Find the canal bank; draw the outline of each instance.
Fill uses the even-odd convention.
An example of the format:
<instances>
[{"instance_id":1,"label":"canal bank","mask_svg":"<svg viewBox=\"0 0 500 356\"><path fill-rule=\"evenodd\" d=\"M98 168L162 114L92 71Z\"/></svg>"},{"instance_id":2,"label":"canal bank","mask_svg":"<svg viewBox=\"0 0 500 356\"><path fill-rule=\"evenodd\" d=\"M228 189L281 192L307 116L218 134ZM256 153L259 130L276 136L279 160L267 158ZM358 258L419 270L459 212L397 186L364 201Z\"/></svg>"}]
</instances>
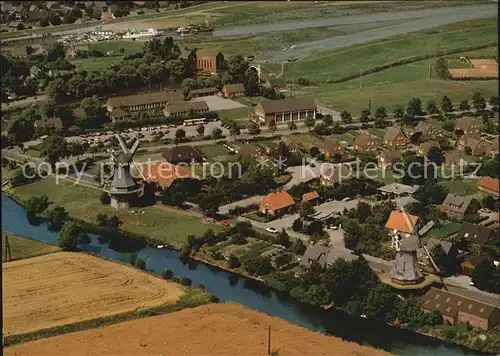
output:
<instances>
[{"instance_id":1,"label":"canal bank","mask_svg":"<svg viewBox=\"0 0 500 356\"><path fill-rule=\"evenodd\" d=\"M221 300L238 303L250 308L262 311L272 316L278 317L312 330L340 337L347 340L383 349L399 355L425 355L429 354L442 355L468 355L479 354L477 352L409 331L386 325L376 321L353 317L341 311L332 309L326 311L320 308L302 304L285 293L273 291L262 282L233 274L216 267L190 259L185 264L180 261L178 251L145 247L133 252L118 252L96 234L91 234L91 244L77 246L83 250L97 254L112 260L129 263L138 258L145 259L148 270L159 275L166 268L170 268L176 276L190 278L194 285L203 284L208 292L212 293ZM51 244L57 244L57 234L48 230L45 223L35 226L29 224L24 209L2 192L2 230L11 233Z\"/></svg>"}]
</instances>

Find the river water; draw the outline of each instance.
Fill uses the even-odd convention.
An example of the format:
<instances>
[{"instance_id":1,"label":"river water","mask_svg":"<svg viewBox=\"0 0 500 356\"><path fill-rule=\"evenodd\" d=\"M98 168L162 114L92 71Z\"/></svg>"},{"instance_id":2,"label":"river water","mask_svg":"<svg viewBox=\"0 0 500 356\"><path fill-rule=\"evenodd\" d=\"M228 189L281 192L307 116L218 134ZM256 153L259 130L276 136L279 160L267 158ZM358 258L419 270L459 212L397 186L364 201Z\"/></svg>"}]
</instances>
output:
<instances>
[{"instance_id":1,"label":"river water","mask_svg":"<svg viewBox=\"0 0 500 356\"><path fill-rule=\"evenodd\" d=\"M97 235L90 234L92 242L88 245L79 245L81 249L118 261L129 262L139 257L146 261L147 269L158 275L166 268L172 269L176 277L190 277L194 285L203 284L207 291L215 295L222 301L234 302L256 310L262 311L270 315L281 318L314 331L322 332L362 344L384 349L398 355L431 355L438 356L479 354L473 351L373 321L352 317L345 313L335 310L325 310L305 305L284 294L272 290L262 283L230 273L215 267L192 260L185 264L180 261L178 252L170 250L147 247L131 253L120 253L109 247L108 243L100 243ZM2 230L6 232L51 244L57 244L57 234L49 231L45 223L37 226L28 223L24 209L2 192Z\"/></svg>"}]
</instances>

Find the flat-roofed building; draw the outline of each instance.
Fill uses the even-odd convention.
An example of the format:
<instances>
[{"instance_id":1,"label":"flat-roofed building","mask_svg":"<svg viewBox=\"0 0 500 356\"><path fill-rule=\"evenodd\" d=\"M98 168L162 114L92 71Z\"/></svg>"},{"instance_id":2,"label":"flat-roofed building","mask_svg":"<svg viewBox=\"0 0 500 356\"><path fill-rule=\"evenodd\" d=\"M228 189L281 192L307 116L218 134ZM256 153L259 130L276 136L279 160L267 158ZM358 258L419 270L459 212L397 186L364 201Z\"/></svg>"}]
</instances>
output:
<instances>
[{"instance_id":1,"label":"flat-roofed building","mask_svg":"<svg viewBox=\"0 0 500 356\"><path fill-rule=\"evenodd\" d=\"M261 101L255 106L254 117L255 120L260 123L267 123L273 120L278 124L293 121L304 121L308 116L316 118L316 104L313 98L307 97L296 97L294 98L290 98L279 100L273 100Z\"/></svg>"},{"instance_id":2,"label":"flat-roofed building","mask_svg":"<svg viewBox=\"0 0 500 356\"><path fill-rule=\"evenodd\" d=\"M191 117L197 115L203 114L209 112L209 108L206 101L194 101L190 102L176 102L168 103L164 108L163 112L166 117Z\"/></svg>"},{"instance_id":3,"label":"flat-roofed building","mask_svg":"<svg viewBox=\"0 0 500 356\"><path fill-rule=\"evenodd\" d=\"M175 102L183 101L183 97L182 92L172 91L169 92L164 91L158 92L123 96L109 97L106 103L107 112L112 112L115 108L120 108L128 112L135 112L154 109L162 109L170 102Z\"/></svg>"}]
</instances>

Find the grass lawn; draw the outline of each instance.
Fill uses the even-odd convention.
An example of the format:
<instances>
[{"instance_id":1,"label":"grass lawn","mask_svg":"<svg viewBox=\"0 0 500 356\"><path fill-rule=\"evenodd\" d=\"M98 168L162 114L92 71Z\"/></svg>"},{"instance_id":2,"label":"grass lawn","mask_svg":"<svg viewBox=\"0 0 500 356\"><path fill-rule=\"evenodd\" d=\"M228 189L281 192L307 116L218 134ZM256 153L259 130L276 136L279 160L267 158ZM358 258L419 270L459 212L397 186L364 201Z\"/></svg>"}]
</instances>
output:
<instances>
[{"instance_id":1,"label":"grass lawn","mask_svg":"<svg viewBox=\"0 0 500 356\"><path fill-rule=\"evenodd\" d=\"M121 56L110 56L108 57L92 58L88 58L72 60L71 63L78 67L78 68L83 69L87 71L102 71L106 69L115 64L120 63L123 57Z\"/></svg>"},{"instance_id":2,"label":"grass lawn","mask_svg":"<svg viewBox=\"0 0 500 356\"><path fill-rule=\"evenodd\" d=\"M383 129L373 128L370 128L366 129L370 134L375 136L381 139L382 139L385 133L385 130Z\"/></svg>"},{"instance_id":3,"label":"grass lawn","mask_svg":"<svg viewBox=\"0 0 500 356\"><path fill-rule=\"evenodd\" d=\"M436 229L432 229L429 234L429 236L440 238L444 238L454 233L458 232L461 226L461 224L457 222L449 222Z\"/></svg>"},{"instance_id":4,"label":"grass lawn","mask_svg":"<svg viewBox=\"0 0 500 356\"><path fill-rule=\"evenodd\" d=\"M394 183L396 180L392 171L388 171L388 170L384 171L380 169L378 169L371 171L367 172L369 176L368 178L378 181L384 184L387 184Z\"/></svg>"},{"instance_id":5,"label":"grass lawn","mask_svg":"<svg viewBox=\"0 0 500 356\"><path fill-rule=\"evenodd\" d=\"M97 42L89 44L89 48L91 49L100 51L104 53L111 51L115 52L117 54L121 53L128 54L142 51L144 47L144 42L138 41L140 42L129 40L117 40L115 41L107 41Z\"/></svg>"},{"instance_id":6,"label":"grass lawn","mask_svg":"<svg viewBox=\"0 0 500 356\"><path fill-rule=\"evenodd\" d=\"M147 213L139 214L117 210L108 205L102 205L99 200L100 191L66 182L60 182L57 186L54 179L45 179L30 184L12 189L14 195L24 200L32 196L38 196L44 193L48 195L53 207L57 205L64 207L70 215L95 224L96 215L100 213L111 215L117 215L123 222L121 229L154 238L161 242L177 244L185 242L189 235L202 235L208 228L219 229L216 225L203 222L200 218L153 207L140 208Z\"/></svg>"},{"instance_id":7,"label":"grass lawn","mask_svg":"<svg viewBox=\"0 0 500 356\"><path fill-rule=\"evenodd\" d=\"M1 169L2 183L10 180L10 179L14 174L15 170L12 170L6 167L2 167Z\"/></svg>"},{"instance_id":8,"label":"grass lawn","mask_svg":"<svg viewBox=\"0 0 500 356\"><path fill-rule=\"evenodd\" d=\"M448 68L452 69L461 68L472 68L472 65L467 61L461 61L460 59L454 58L448 58L447 61Z\"/></svg>"},{"instance_id":9,"label":"grass lawn","mask_svg":"<svg viewBox=\"0 0 500 356\"><path fill-rule=\"evenodd\" d=\"M7 257L6 242L5 237L8 237L8 241L11 255L9 260L17 260L37 256L59 251L60 251L60 248L33 240L28 238L20 237L10 234L2 232L2 261L5 262Z\"/></svg>"},{"instance_id":10,"label":"grass lawn","mask_svg":"<svg viewBox=\"0 0 500 356\"><path fill-rule=\"evenodd\" d=\"M295 143L308 152L313 147L319 147L323 143L323 139L320 138L311 133L297 133L299 134L294 134L287 136L290 139Z\"/></svg>"},{"instance_id":11,"label":"grass lawn","mask_svg":"<svg viewBox=\"0 0 500 356\"><path fill-rule=\"evenodd\" d=\"M404 58L474 45L486 44L498 41L497 32L497 21L492 19L463 22L410 33L403 36L398 36L365 44L352 46L338 50L331 50L316 52L304 59L290 64L286 66L286 76L296 78L303 77L316 82L322 82L357 74L361 71Z\"/></svg>"},{"instance_id":12,"label":"grass lawn","mask_svg":"<svg viewBox=\"0 0 500 356\"><path fill-rule=\"evenodd\" d=\"M247 107L237 108L217 111L220 119L224 122L229 124L234 121L240 129L245 127L249 122L249 108Z\"/></svg>"},{"instance_id":13,"label":"grass lawn","mask_svg":"<svg viewBox=\"0 0 500 356\"><path fill-rule=\"evenodd\" d=\"M479 192L477 189L478 180L470 179L457 179L455 180L450 180L441 182L440 184L449 190L450 193L458 194L463 196L466 195L471 195L475 194Z\"/></svg>"},{"instance_id":14,"label":"grass lawn","mask_svg":"<svg viewBox=\"0 0 500 356\"><path fill-rule=\"evenodd\" d=\"M213 161L215 157L221 156L225 156L229 155L229 152L220 145L218 144L213 144L211 145L207 145L199 146L198 148L201 153L208 159L206 160Z\"/></svg>"}]
</instances>

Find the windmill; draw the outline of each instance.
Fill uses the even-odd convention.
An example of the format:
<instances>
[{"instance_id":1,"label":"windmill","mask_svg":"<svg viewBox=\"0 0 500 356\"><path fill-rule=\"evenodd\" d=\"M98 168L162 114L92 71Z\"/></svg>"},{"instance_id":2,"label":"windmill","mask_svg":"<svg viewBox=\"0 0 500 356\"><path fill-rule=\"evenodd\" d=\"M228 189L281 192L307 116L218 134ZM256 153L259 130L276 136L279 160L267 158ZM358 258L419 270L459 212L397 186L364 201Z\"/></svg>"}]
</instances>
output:
<instances>
[{"instance_id":1,"label":"windmill","mask_svg":"<svg viewBox=\"0 0 500 356\"><path fill-rule=\"evenodd\" d=\"M114 164L114 172L111 181L106 183L104 190L111 196L111 205L117 209L127 209L132 205L134 205L143 194L144 190L144 186L143 182L138 182L132 175L130 169L131 163L140 172L142 177L142 172L138 169L136 164L133 160L133 156L137 150L139 145L139 141L137 138L130 149L129 149L120 134L116 134L122 153L120 156L116 157L113 150L109 151L111 160Z\"/></svg>"}]
</instances>

